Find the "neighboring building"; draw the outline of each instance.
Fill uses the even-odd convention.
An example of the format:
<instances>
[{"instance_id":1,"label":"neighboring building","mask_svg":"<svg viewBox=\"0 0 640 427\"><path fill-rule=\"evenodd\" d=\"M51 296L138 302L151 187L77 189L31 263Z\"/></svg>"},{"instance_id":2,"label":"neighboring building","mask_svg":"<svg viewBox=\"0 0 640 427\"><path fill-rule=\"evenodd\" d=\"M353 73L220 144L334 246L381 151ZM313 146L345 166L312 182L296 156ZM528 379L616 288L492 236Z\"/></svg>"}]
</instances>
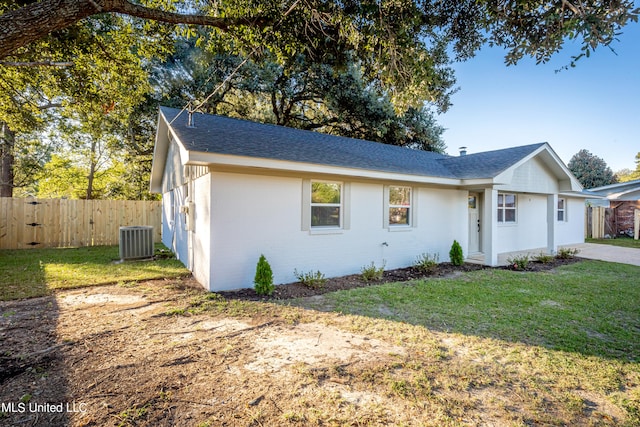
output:
<instances>
[{"instance_id":1,"label":"neighboring building","mask_svg":"<svg viewBox=\"0 0 640 427\"><path fill-rule=\"evenodd\" d=\"M365 141L211 115L194 115L195 124L190 125L188 114L175 109L161 107L151 177L151 191L163 194L163 242L172 249L204 287L212 291L251 287L259 254L264 254L272 266L275 283L295 282L294 269L303 272L319 270L328 277L357 273L372 262L390 269L410 266L421 253L437 254L445 262L454 239L460 242L466 256L471 255L489 265L497 265L499 253L545 248L552 253L560 245L584 242L584 196L579 183L547 143L542 143L456 157Z\"/></svg>"},{"instance_id":2,"label":"neighboring building","mask_svg":"<svg viewBox=\"0 0 640 427\"><path fill-rule=\"evenodd\" d=\"M636 180L588 189L590 193L604 197L604 199L587 199L587 204L593 206L602 206L613 209L612 219L613 223L611 228L616 235L624 234L629 236L633 235L634 225L635 211L640 209L640 180Z\"/></svg>"}]
</instances>

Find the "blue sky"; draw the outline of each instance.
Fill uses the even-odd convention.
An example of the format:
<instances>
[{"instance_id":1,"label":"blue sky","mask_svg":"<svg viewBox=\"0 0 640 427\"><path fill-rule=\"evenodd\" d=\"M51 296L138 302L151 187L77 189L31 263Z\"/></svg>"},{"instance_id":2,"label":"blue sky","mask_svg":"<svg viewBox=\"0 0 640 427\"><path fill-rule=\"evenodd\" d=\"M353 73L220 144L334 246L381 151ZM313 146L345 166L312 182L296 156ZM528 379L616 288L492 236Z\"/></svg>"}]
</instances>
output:
<instances>
[{"instance_id":1,"label":"blue sky","mask_svg":"<svg viewBox=\"0 0 640 427\"><path fill-rule=\"evenodd\" d=\"M635 156L640 150L640 24L632 23L623 28L623 33L613 45L615 52L601 47L589 57L579 60L576 67L556 73L556 70L569 63L571 55L579 54L579 47L568 45L548 63L536 65L534 60L524 60L516 66L504 66L504 50L485 47L472 59L454 65L460 90L452 97L453 105L447 113L438 116L438 123L447 129L443 136L449 154L457 155L459 146L467 146L470 153L547 141L565 163L581 149L586 149L605 160L614 172L624 168L635 169Z\"/></svg>"}]
</instances>

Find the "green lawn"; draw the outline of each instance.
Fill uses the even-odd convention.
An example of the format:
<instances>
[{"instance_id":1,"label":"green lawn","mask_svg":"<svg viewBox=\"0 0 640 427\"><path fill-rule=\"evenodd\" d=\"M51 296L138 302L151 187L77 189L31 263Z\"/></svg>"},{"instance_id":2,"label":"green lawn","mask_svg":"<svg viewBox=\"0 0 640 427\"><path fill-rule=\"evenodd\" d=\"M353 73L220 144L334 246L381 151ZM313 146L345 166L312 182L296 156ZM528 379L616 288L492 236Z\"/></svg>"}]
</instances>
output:
<instances>
[{"instance_id":1,"label":"green lawn","mask_svg":"<svg viewBox=\"0 0 640 427\"><path fill-rule=\"evenodd\" d=\"M338 312L351 321L353 331L375 338L391 339L407 348L414 348L415 354L401 371L387 370L377 377L377 388L385 387L385 380L402 385L404 393L418 402L436 400L448 417L442 417L442 425L460 425L447 418L454 415L462 419L477 410L479 404L488 420L497 420L496 425L535 425L640 426L640 267L596 261L583 261L548 272L518 272L494 269L467 273L454 278L434 279L414 282L387 284L331 293L318 297L295 300L290 305L316 310ZM425 377L432 386L425 391Z\"/></svg>"},{"instance_id":2,"label":"green lawn","mask_svg":"<svg viewBox=\"0 0 640 427\"><path fill-rule=\"evenodd\" d=\"M72 288L113 283L184 276L191 273L175 258L168 258L151 261L131 261L119 263L119 246L99 246L75 248L15 250L0 250L0 300L6 300L41 296L46 295L55 289ZM156 245L156 251L167 249L161 245Z\"/></svg>"},{"instance_id":3,"label":"green lawn","mask_svg":"<svg viewBox=\"0 0 640 427\"><path fill-rule=\"evenodd\" d=\"M635 240L631 238L627 237L621 237L614 239L595 239L587 238L585 243L591 243L611 245L623 247L636 248L640 249L640 240Z\"/></svg>"},{"instance_id":4,"label":"green lawn","mask_svg":"<svg viewBox=\"0 0 640 427\"><path fill-rule=\"evenodd\" d=\"M541 346L559 350L640 363L640 267L594 261L584 261L549 272L516 272L496 269L484 270L463 275L458 278L436 279L416 282L388 284L327 294L318 301L302 299L294 303L321 310L329 308L339 312L406 322L438 330Z\"/></svg>"}]
</instances>

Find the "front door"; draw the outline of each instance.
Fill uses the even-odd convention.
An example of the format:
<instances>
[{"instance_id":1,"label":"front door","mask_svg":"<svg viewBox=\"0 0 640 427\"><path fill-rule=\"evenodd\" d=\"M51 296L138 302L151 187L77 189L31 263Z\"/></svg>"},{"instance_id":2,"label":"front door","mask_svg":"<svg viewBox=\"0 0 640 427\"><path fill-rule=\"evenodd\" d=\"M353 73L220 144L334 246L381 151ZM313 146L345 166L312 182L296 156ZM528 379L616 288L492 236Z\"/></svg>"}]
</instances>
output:
<instances>
[{"instance_id":1,"label":"front door","mask_svg":"<svg viewBox=\"0 0 640 427\"><path fill-rule=\"evenodd\" d=\"M481 224L479 212L480 207L479 204L479 194L475 193L469 193L468 198L469 238L469 246L468 250L470 255L476 253L480 252L480 232Z\"/></svg>"}]
</instances>

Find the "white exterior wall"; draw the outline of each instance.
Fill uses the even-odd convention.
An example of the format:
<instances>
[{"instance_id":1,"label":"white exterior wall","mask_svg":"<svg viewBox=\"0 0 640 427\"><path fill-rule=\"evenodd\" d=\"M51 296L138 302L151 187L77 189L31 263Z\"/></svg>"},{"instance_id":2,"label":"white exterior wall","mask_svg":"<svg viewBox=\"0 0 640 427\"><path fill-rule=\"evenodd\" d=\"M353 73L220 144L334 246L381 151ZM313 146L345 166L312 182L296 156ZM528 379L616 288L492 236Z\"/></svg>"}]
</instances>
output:
<instances>
[{"instance_id":1,"label":"white exterior wall","mask_svg":"<svg viewBox=\"0 0 640 427\"><path fill-rule=\"evenodd\" d=\"M566 211L567 221L556 221L556 241L557 245L567 245L580 243L584 243L585 221L585 206L584 199L570 198L564 198L567 202L567 209Z\"/></svg>"},{"instance_id":2,"label":"white exterior wall","mask_svg":"<svg viewBox=\"0 0 640 427\"><path fill-rule=\"evenodd\" d=\"M194 222L192 230L190 232L192 256L192 271L196 280L206 288L210 289L211 265L211 217L210 213L211 199L211 175L207 174L195 179L192 183L192 193L191 197L195 211L193 215Z\"/></svg>"},{"instance_id":3,"label":"white exterior wall","mask_svg":"<svg viewBox=\"0 0 640 427\"><path fill-rule=\"evenodd\" d=\"M187 187L184 185L171 190L163 195L163 231L162 238L163 244L172 250L176 256L176 258L189 268L188 235L186 230L185 215L180 213L180 208L185 202Z\"/></svg>"},{"instance_id":4,"label":"white exterior wall","mask_svg":"<svg viewBox=\"0 0 640 427\"><path fill-rule=\"evenodd\" d=\"M182 161L179 148L175 142L171 141L169 146L165 165L162 185L163 201L163 215L162 219L163 223L162 238L163 243L175 253L177 258L189 267L187 234L185 230L184 215L180 214L179 206L183 205L187 194L187 189L184 178Z\"/></svg>"},{"instance_id":5,"label":"white exterior wall","mask_svg":"<svg viewBox=\"0 0 640 427\"><path fill-rule=\"evenodd\" d=\"M497 228L497 252L500 253L540 248L546 247L547 243L547 200L546 196L528 194L516 193L517 197L516 208L516 223L498 223Z\"/></svg>"},{"instance_id":6,"label":"white exterior wall","mask_svg":"<svg viewBox=\"0 0 640 427\"><path fill-rule=\"evenodd\" d=\"M418 254L439 252L440 261L447 261L451 244L455 238L465 247L467 239L467 191L414 188L414 206L417 216L416 226L402 230L385 228L383 223L384 207L384 183L350 182L350 196L347 202L349 219L349 229L333 231L303 230L303 209L310 209L303 205L303 178L249 175L213 172L211 183L211 214L212 226L210 232L212 241L210 290L219 290L252 287L256 264L260 254L264 254L273 269L275 283L295 282L294 269L303 272L320 270L327 277L357 273L372 261L379 267L385 260L387 269L410 266Z\"/></svg>"},{"instance_id":7,"label":"white exterior wall","mask_svg":"<svg viewBox=\"0 0 640 427\"><path fill-rule=\"evenodd\" d=\"M548 246L547 237L548 224L547 219L547 195L558 193L560 187L557 179L540 159L534 158L520 166L513 171L510 184L495 186L500 193L513 193L517 195L517 223L497 223L497 252L500 253L544 248ZM584 199L566 198L567 202L567 221L557 221L556 208L554 205L554 233L555 245L579 243L584 241Z\"/></svg>"},{"instance_id":8,"label":"white exterior wall","mask_svg":"<svg viewBox=\"0 0 640 427\"><path fill-rule=\"evenodd\" d=\"M172 241L173 227L174 222L173 219L173 191L168 191L170 192L165 192L162 196L162 227L161 238L162 242L165 246L173 251L173 245Z\"/></svg>"}]
</instances>

